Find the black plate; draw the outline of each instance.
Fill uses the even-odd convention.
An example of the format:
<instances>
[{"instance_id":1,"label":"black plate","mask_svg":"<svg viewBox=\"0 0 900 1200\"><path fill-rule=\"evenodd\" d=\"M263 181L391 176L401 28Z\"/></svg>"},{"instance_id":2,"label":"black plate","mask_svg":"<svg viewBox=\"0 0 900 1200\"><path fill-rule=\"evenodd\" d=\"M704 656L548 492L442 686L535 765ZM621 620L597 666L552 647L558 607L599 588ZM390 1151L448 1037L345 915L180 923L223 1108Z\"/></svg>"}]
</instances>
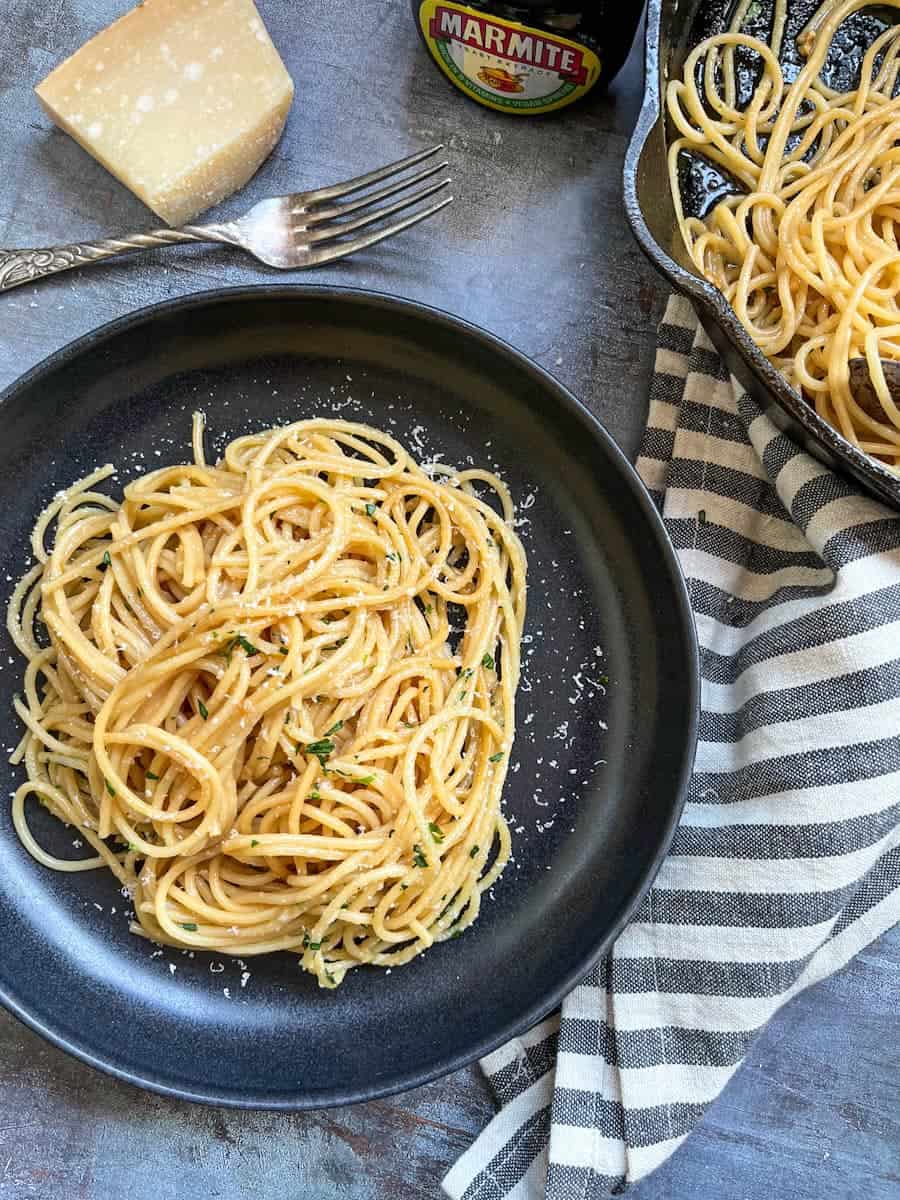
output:
<instances>
[{"instance_id":1,"label":"black plate","mask_svg":"<svg viewBox=\"0 0 900 1200\"><path fill-rule=\"evenodd\" d=\"M886 466L856 448L817 414L756 346L719 290L699 275L683 247L671 194L667 164L668 130L665 118L664 91L667 81L681 76L686 55L703 38L725 31L734 9L736 0L648 0L645 93L639 118L626 156L624 182L626 212L636 238L644 252L672 286L692 300L709 337L728 368L780 428L788 432L815 457L853 477L867 490L900 510L900 478ZM787 0L788 21L784 43L786 47L819 5L817 0ZM888 11L873 4L874 17L868 11L856 19L856 35L868 45L883 27ZM757 0L758 20L764 26L775 0ZM847 86L835 80L836 87Z\"/></svg>"},{"instance_id":2,"label":"black plate","mask_svg":"<svg viewBox=\"0 0 900 1200\"><path fill-rule=\"evenodd\" d=\"M321 991L288 954L249 960L246 968L213 955L161 951L127 932L126 901L105 871L66 876L42 869L23 851L11 827L7 804L0 809L0 1000L34 1029L84 1060L143 1086L193 1099L241 1106L295 1109L346 1103L405 1089L464 1065L540 1019L579 981L622 926L657 872L677 821L694 750L698 693L696 644L684 584L660 520L631 467L596 421L551 377L496 338L438 311L374 294L325 288L261 287L204 294L150 308L100 329L49 359L5 393L0 448L0 579L21 575L32 519L57 489L109 459L121 467L116 486L137 472L186 458L192 409L203 408L216 446L249 429L335 411L388 428L422 458L439 451L448 462L496 463L520 505L530 570L524 677L517 705L519 730L504 799L514 831L514 857L473 929L388 974L369 968L353 972L337 992ZM0 726L7 747L20 735L9 705L22 669L3 629ZM73 836L39 809L31 822L47 844L74 857ZM21 772L2 766L3 793L15 787Z\"/></svg>"}]
</instances>

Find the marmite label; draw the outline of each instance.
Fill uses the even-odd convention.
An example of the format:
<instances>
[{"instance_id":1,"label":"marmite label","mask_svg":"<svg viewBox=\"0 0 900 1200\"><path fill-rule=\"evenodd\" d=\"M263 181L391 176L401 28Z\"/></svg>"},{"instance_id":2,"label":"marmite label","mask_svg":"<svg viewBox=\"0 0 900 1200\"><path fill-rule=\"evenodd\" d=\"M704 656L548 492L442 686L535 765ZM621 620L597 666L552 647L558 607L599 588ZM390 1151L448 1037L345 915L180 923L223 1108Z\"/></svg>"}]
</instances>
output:
<instances>
[{"instance_id":1,"label":"marmite label","mask_svg":"<svg viewBox=\"0 0 900 1200\"><path fill-rule=\"evenodd\" d=\"M601 67L599 58L584 45L526 25L491 16L462 4L437 0L423 0L419 12L420 25L431 54L448 78L471 97L493 109L520 114L534 114L558 109L580 98L597 82Z\"/></svg>"}]
</instances>

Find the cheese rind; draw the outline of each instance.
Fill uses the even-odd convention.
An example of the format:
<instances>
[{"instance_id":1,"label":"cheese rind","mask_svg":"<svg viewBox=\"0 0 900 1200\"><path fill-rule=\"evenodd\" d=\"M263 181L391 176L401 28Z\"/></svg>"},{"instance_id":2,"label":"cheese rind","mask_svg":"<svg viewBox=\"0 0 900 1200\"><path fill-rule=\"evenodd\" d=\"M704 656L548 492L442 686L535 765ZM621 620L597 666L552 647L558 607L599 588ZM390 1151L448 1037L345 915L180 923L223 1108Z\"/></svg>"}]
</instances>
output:
<instances>
[{"instance_id":1,"label":"cheese rind","mask_svg":"<svg viewBox=\"0 0 900 1200\"><path fill-rule=\"evenodd\" d=\"M280 139L293 96L293 84L252 0L146 0L104 30L49 74L35 91L49 117L169 224L182 224L244 186Z\"/></svg>"}]
</instances>

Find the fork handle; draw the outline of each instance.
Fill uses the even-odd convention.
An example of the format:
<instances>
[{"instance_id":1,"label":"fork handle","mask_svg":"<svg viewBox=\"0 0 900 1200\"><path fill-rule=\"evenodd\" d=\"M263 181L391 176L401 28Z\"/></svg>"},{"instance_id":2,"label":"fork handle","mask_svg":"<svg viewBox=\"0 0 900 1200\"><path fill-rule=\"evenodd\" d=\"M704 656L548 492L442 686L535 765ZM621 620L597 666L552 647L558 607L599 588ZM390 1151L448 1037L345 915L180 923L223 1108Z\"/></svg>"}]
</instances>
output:
<instances>
[{"instance_id":1,"label":"fork handle","mask_svg":"<svg viewBox=\"0 0 900 1200\"><path fill-rule=\"evenodd\" d=\"M186 243L207 242L238 244L237 229L227 224L219 224L155 230L150 232L97 241L41 248L0 249L0 292L64 271L130 252Z\"/></svg>"}]
</instances>

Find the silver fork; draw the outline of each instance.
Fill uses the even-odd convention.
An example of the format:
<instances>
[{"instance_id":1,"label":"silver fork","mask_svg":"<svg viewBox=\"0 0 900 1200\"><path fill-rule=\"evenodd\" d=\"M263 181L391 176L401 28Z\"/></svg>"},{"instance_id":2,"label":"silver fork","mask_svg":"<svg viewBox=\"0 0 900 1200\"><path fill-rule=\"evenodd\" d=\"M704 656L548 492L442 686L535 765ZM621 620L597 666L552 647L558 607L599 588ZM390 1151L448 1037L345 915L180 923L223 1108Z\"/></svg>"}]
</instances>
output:
<instances>
[{"instance_id":1,"label":"silver fork","mask_svg":"<svg viewBox=\"0 0 900 1200\"><path fill-rule=\"evenodd\" d=\"M33 249L0 249L0 292L56 273L133 251L196 242L224 243L245 250L267 266L290 270L308 269L343 258L393 236L430 217L452 202L450 194L397 220L364 233L358 232L426 199L450 185L450 178L417 187L448 167L445 160L349 201L342 199L399 174L433 156L444 147L438 145L371 172L328 187L262 200L236 221L206 225L189 225L100 241ZM378 203L411 187L416 189L390 204ZM362 215L344 219L359 211Z\"/></svg>"}]
</instances>

